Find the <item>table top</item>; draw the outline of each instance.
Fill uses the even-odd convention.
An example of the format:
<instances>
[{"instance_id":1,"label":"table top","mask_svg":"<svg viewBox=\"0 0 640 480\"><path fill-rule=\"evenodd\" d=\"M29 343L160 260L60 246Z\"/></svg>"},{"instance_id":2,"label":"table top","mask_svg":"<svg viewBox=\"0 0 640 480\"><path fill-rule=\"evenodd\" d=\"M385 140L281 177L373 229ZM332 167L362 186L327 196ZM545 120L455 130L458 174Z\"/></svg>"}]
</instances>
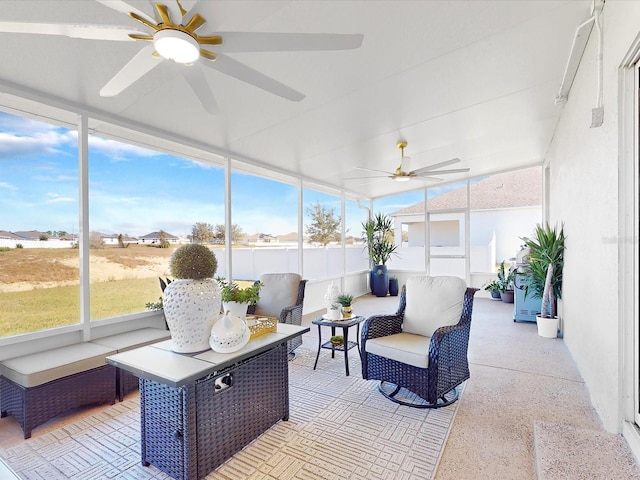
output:
<instances>
[{"instance_id":1,"label":"table top","mask_svg":"<svg viewBox=\"0 0 640 480\"><path fill-rule=\"evenodd\" d=\"M186 354L173 352L171 340L167 340L106 357L107 363L130 372L138 377L159 382L173 387L177 387L192 383L201 378L222 370L274 347L309 331L308 327L297 326L278 323L276 332L267 333L252 340L240 350L232 353L219 353L212 350Z\"/></svg>"},{"instance_id":2,"label":"table top","mask_svg":"<svg viewBox=\"0 0 640 480\"><path fill-rule=\"evenodd\" d=\"M356 316L350 319L341 320L330 320L320 317L311 322L316 325L338 327L349 327L361 323L367 318L363 316Z\"/></svg>"}]
</instances>

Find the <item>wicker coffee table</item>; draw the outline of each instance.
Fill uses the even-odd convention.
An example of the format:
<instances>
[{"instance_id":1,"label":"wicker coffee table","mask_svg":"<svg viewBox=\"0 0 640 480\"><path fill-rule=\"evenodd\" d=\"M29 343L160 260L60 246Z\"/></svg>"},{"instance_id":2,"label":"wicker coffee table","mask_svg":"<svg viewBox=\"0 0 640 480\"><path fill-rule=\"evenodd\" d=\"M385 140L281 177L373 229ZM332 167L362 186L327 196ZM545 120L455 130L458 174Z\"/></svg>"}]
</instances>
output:
<instances>
[{"instance_id":1,"label":"wicker coffee table","mask_svg":"<svg viewBox=\"0 0 640 480\"><path fill-rule=\"evenodd\" d=\"M250 342L238 352L222 354L209 350L199 354L179 354L171 351L171 342L167 341L110 356L107 362L132 373L140 378L141 450L141 460L144 465L152 464L175 479L196 480L204 477L245 446L280 420L289 420L288 358L287 344L289 340L309 331L307 327L278 324L276 332L263 335Z\"/></svg>"}]
</instances>

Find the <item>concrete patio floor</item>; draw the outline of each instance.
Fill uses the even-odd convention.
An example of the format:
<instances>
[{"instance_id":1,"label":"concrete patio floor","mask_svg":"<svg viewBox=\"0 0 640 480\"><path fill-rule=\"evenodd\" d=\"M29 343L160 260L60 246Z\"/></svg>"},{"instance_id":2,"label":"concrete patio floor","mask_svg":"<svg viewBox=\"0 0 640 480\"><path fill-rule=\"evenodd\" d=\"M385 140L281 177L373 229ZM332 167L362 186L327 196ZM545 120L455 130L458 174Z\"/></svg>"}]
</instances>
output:
<instances>
[{"instance_id":1,"label":"concrete patio floor","mask_svg":"<svg viewBox=\"0 0 640 480\"><path fill-rule=\"evenodd\" d=\"M471 379L467 382L451 432L436 476L436 480L479 480L488 479L523 480L549 478L640 479L640 469L620 435L606 434L589 400L589 394L575 365L562 340L538 337L535 323L512 322L512 305L478 296L474 304L469 353ZM355 314L366 316L376 313L391 313L396 310L399 297L378 298L368 295L357 299L353 306ZM22 443L22 432L14 418L2 419L0 431L0 449ZM312 329L303 338L305 347L315 351L318 343L317 327L310 322L322 312L304 315L303 323ZM59 427L61 423L94 413L102 407L95 407L82 410L52 421L39 428L43 431ZM577 432L586 432L588 440L595 435L599 442L585 443L574 442ZM323 338L328 337L329 329L322 328ZM352 367L350 374L360 376L360 372ZM572 436L569 442L562 432L570 432ZM341 357L329 361L343 363ZM350 356L358 355L356 350L350 350Z\"/></svg>"},{"instance_id":2,"label":"concrete patio floor","mask_svg":"<svg viewBox=\"0 0 640 480\"><path fill-rule=\"evenodd\" d=\"M622 437L605 433L600 420L591 404L587 388L562 339L549 339L538 336L535 322L513 322L513 305L483 297L480 291L474 301L469 354L471 378L467 382L435 480L524 480L549 478L568 479L640 479L640 469ZM359 298L353 307L355 313L366 316L376 313L393 313L397 308L399 296L379 298L368 295ZM535 432L551 426L562 432L577 429L587 437L587 445L569 442L561 435L552 436L542 448L534 449ZM305 337L305 344L312 348L317 344L317 328L311 324L312 329ZM606 443L591 441L593 435L604 437ZM303 323L308 324L317 314L305 316Z\"/></svg>"}]
</instances>

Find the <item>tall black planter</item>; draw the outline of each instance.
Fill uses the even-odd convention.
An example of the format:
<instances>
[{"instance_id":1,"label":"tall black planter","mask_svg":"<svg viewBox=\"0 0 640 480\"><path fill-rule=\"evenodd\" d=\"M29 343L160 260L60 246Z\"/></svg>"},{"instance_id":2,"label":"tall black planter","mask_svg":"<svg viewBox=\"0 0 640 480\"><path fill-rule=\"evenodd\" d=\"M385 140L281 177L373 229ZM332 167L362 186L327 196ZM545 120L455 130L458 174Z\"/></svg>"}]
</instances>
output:
<instances>
[{"instance_id":1,"label":"tall black planter","mask_svg":"<svg viewBox=\"0 0 640 480\"><path fill-rule=\"evenodd\" d=\"M373 267L370 273L371 290L373 294L379 297L383 297L387 295L389 282L389 277L386 265L377 265Z\"/></svg>"},{"instance_id":2,"label":"tall black planter","mask_svg":"<svg viewBox=\"0 0 640 480\"><path fill-rule=\"evenodd\" d=\"M389 295L392 296L397 296L399 292L399 283L397 278L393 277L392 276L389 280Z\"/></svg>"}]
</instances>

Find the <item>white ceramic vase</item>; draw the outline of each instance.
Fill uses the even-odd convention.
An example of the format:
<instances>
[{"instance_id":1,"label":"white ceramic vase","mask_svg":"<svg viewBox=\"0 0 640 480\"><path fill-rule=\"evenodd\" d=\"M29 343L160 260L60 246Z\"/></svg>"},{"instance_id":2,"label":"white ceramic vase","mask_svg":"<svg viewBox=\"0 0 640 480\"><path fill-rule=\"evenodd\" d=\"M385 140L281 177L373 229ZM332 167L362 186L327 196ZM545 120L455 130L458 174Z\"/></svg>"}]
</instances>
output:
<instances>
[{"instance_id":1,"label":"white ceramic vase","mask_svg":"<svg viewBox=\"0 0 640 480\"><path fill-rule=\"evenodd\" d=\"M163 307L165 316L171 335L173 351L179 353L193 353L208 350L210 333L214 322L219 318L221 294L218 284L214 279L195 280L187 279L179 279L168 284L163 293Z\"/></svg>"},{"instance_id":2,"label":"white ceramic vase","mask_svg":"<svg viewBox=\"0 0 640 480\"><path fill-rule=\"evenodd\" d=\"M538 335L546 338L556 338L557 336L559 321L558 317L547 318L536 316L536 320L538 331Z\"/></svg>"},{"instance_id":3,"label":"white ceramic vase","mask_svg":"<svg viewBox=\"0 0 640 480\"><path fill-rule=\"evenodd\" d=\"M248 302L241 302L231 301L229 302L223 302L223 313L229 311L231 316L240 318L246 321L246 317L249 304Z\"/></svg>"},{"instance_id":4,"label":"white ceramic vase","mask_svg":"<svg viewBox=\"0 0 640 480\"><path fill-rule=\"evenodd\" d=\"M239 317L234 316L229 313L226 313L215 322L211 330L209 344L214 351L221 353L230 353L239 350L247 344L250 338L250 331L245 320Z\"/></svg>"}]
</instances>

